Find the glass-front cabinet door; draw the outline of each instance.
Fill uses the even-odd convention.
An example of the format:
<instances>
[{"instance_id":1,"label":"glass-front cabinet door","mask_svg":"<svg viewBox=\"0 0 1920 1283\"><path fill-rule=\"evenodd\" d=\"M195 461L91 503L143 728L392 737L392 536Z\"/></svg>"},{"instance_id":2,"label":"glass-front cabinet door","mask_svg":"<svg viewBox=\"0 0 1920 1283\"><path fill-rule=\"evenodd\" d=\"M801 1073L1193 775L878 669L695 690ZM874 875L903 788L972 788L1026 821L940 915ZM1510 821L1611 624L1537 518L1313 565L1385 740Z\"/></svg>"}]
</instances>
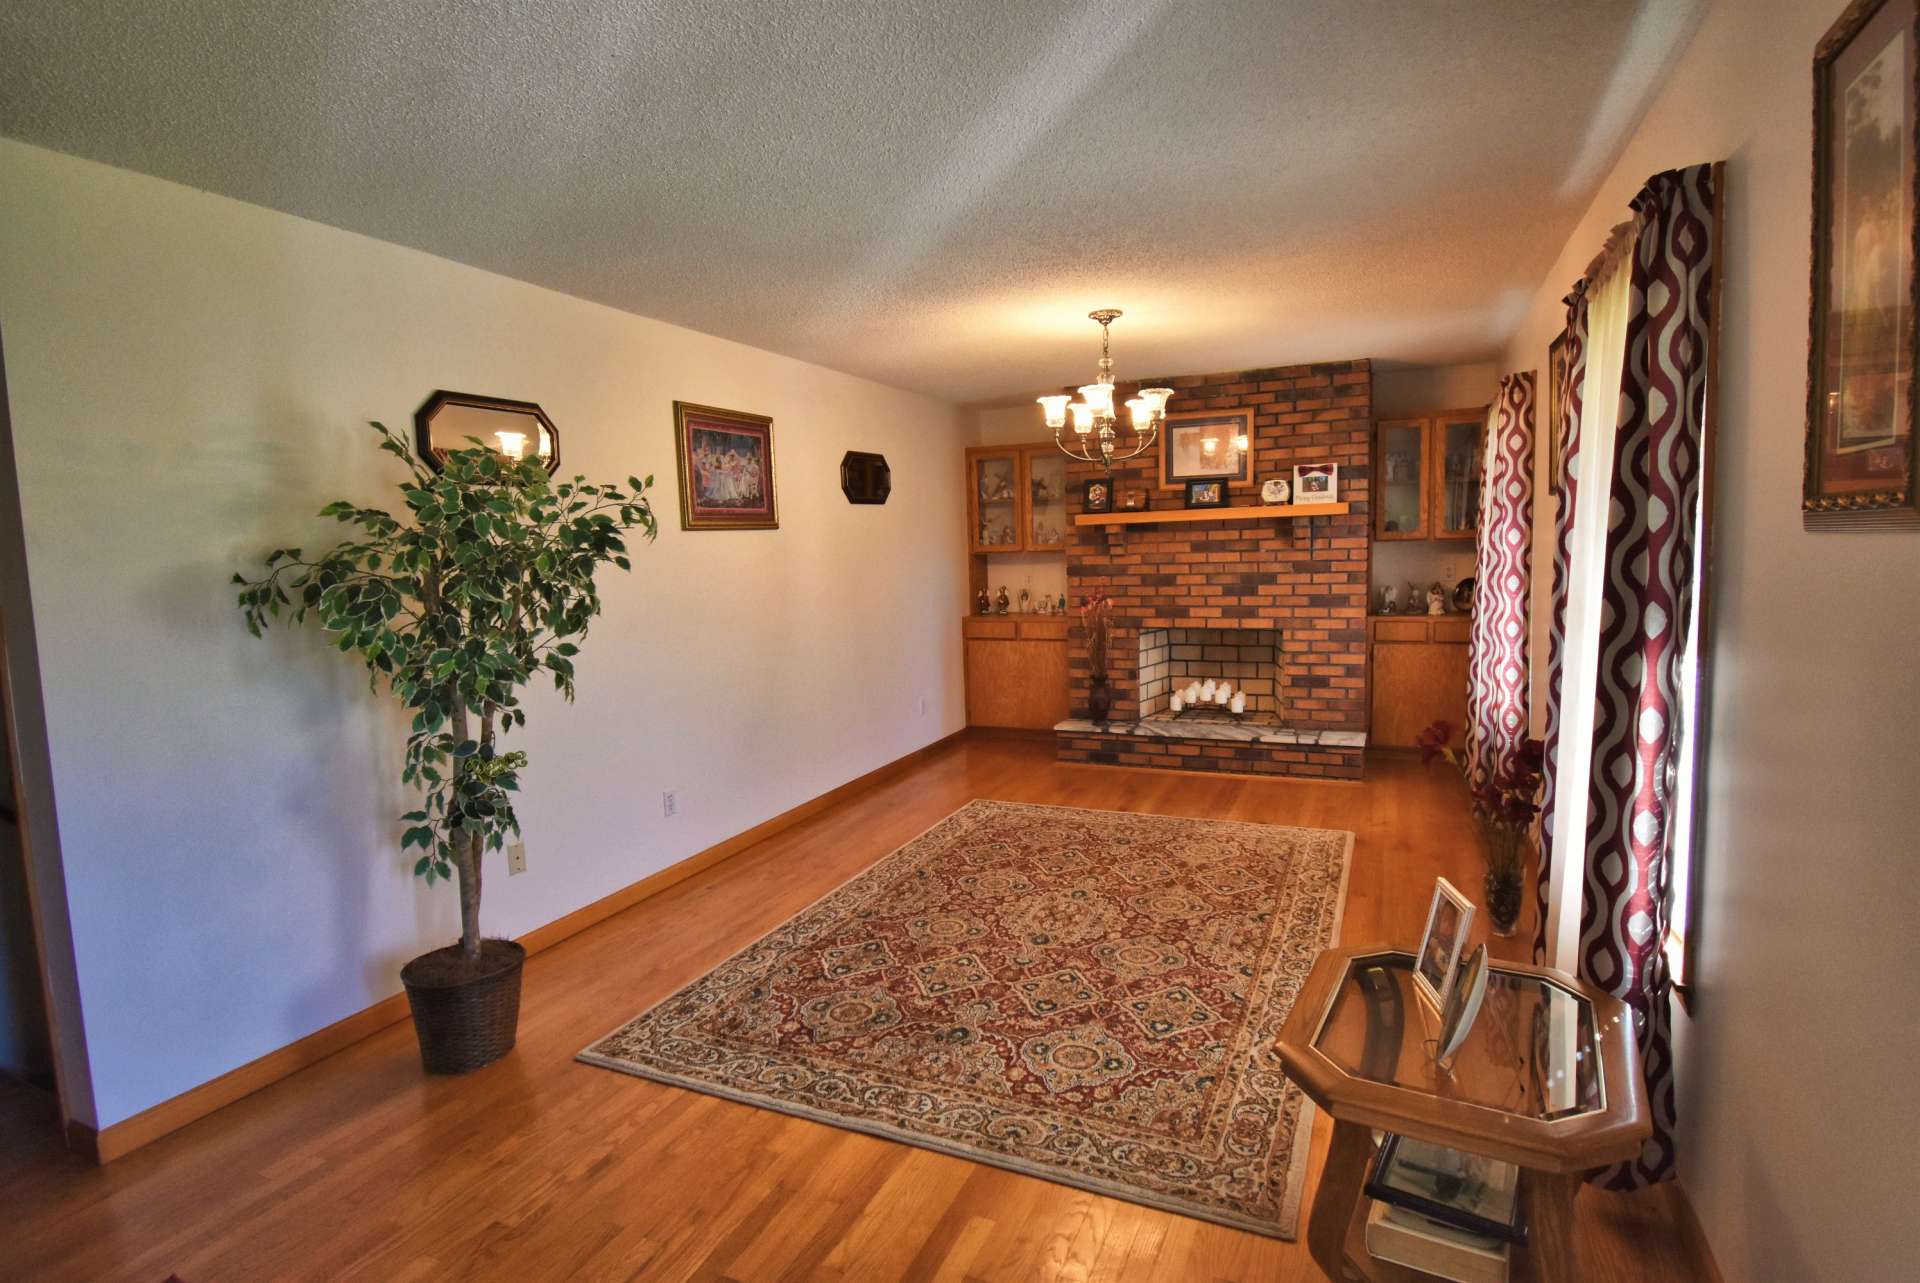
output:
<instances>
[{"instance_id":1,"label":"glass-front cabinet door","mask_svg":"<svg viewBox=\"0 0 1920 1283\"><path fill-rule=\"evenodd\" d=\"M1381 421L1376 432L1375 476L1379 479L1375 516L1375 537L1382 540L1407 540L1428 538L1428 468L1427 421L1419 419Z\"/></svg>"},{"instance_id":2,"label":"glass-front cabinet door","mask_svg":"<svg viewBox=\"0 0 1920 1283\"><path fill-rule=\"evenodd\" d=\"M1050 444L1043 447L1030 448L1022 452L1027 480L1028 504L1024 542L1027 551L1058 551L1064 546L1069 519L1065 498L1067 457Z\"/></svg>"},{"instance_id":3,"label":"glass-front cabinet door","mask_svg":"<svg viewBox=\"0 0 1920 1283\"><path fill-rule=\"evenodd\" d=\"M1477 531L1481 502L1483 433L1487 410L1483 407L1446 413L1433 419L1433 537L1437 539L1472 539Z\"/></svg>"},{"instance_id":4,"label":"glass-front cabinet door","mask_svg":"<svg viewBox=\"0 0 1920 1283\"><path fill-rule=\"evenodd\" d=\"M970 535L971 548L975 553L1016 552L1023 549L1023 514L1020 494L1022 483L1021 452L1016 448L968 450Z\"/></svg>"}]
</instances>

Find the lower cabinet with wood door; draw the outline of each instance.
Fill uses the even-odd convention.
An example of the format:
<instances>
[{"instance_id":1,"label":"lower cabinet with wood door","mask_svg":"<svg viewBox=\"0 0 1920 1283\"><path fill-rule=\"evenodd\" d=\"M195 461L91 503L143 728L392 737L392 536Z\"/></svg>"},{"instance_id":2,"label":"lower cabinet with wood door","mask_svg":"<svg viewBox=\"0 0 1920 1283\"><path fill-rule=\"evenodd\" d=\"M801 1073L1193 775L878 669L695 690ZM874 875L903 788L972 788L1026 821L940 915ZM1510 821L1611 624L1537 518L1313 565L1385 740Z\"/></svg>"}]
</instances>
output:
<instances>
[{"instance_id":1,"label":"lower cabinet with wood door","mask_svg":"<svg viewBox=\"0 0 1920 1283\"><path fill-rule=\"evenodd\" d=\"M1370 616L1368 623L1371 703L1369 745L1381 747L1416 747L1419 734L1437 720L1444 720L1454 727L1456 745L1465 720L1468 673L1468 643L1471 621L1468 615L1420 616Z\"/></svg>"},{"instance_id":2,"label":"lower cabinet with wood door","mask_svg":"<svg viewBox=\"0 0 1920 1283\"><path fill-rule=\"evenodd\" d=\"M1048 730L1068 716L1067 618L1058 616L1007 615L1003 616L968 616L963 620L967 721L970 726Z\"/></svg>"}]
</instances>

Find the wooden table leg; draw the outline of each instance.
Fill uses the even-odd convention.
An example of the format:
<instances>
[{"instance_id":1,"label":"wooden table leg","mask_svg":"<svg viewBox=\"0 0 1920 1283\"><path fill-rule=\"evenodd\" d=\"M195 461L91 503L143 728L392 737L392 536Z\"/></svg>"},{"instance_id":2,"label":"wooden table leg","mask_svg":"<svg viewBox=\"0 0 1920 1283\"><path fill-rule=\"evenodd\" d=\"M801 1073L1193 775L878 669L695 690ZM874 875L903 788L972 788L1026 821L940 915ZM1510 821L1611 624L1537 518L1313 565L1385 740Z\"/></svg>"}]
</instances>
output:
<instances>
[{"instance_id":1,"label":"wooden table leg","mask_svg":"<svg viewBox=\"0 0 1920 1283\"><path fill-rule=\"evenodd\" d=\"M1531 1171L1526 1173L1529 1191L1529 1251L1535 1283L1578 1283L1577 1260L1574 1239L1575 1220L1574 1199L1581 1182L1580 1177Z\"/></svg>"},{"instance_id":2,"label":"wooden table leg","mask_svg":"<svg viewBox=\"0 0 1920 1283\"><path fill-rule=\"evenodd\" d=\"M1371 1131L1366 1125L1335 1119L1332 1139L1318 1186L1312 1195L1312 1209L1307 1231L1309 1253L1330 1279L1348 1278L1345 1259L1345 1241L1355 1205L1362 1192L1367 1169L1373 1154Z\"/></svg>"}]
</instances>

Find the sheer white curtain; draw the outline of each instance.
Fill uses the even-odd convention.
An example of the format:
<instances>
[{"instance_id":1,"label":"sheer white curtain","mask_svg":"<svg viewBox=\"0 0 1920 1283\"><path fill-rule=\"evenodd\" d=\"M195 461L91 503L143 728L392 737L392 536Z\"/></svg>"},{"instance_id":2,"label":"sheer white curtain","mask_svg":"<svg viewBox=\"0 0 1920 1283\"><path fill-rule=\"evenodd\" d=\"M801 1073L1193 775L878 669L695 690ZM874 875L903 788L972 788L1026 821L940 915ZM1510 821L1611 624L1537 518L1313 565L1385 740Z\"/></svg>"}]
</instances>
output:
<instances>
[{"instance_id":1,"label":"sheer white curtain","mask_svg":"<svg viewBox=\"0 0 1920 1283\"><path fill-rule=\"evenodd\" d=\"M1594 704L1601 633L1602 590L1610 490L1630 305L1634 225L1618 227L1588 274L1588 337L1579 450L1571 465L1579 482L1570 541L1561 692L1562 723L1555 769L1557 809L1553 835L1551 888L1546 935L1548 965L1576 972L1594 725Z\"/></svg>"}]
</instances>

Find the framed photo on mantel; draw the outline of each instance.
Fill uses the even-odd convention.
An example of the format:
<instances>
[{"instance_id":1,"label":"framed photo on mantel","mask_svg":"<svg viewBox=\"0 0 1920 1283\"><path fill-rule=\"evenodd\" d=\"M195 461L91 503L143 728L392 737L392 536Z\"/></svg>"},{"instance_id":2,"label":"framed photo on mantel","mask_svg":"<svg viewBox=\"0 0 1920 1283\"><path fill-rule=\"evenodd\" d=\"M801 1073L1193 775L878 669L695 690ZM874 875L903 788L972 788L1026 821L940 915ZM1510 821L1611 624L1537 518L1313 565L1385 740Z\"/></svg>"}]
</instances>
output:
<instances>
[{"instance_id":1,"label":"framed photo on mantel","mask_svg":"<svg viewBox=\"0 0 1920 1283\"><path fill-rule=\"evenodd\" d=\"M1915 421L1916 305L1920 305L1916 273L1916 183L1920 170L1915 118L1917 0L1854 0L1818 45L1814 56L1813 235L1808 395L1802 521L1808 530L1899 526L1920 529L1920 499L1916 498Z\"/></svg>"}]
</instances>

